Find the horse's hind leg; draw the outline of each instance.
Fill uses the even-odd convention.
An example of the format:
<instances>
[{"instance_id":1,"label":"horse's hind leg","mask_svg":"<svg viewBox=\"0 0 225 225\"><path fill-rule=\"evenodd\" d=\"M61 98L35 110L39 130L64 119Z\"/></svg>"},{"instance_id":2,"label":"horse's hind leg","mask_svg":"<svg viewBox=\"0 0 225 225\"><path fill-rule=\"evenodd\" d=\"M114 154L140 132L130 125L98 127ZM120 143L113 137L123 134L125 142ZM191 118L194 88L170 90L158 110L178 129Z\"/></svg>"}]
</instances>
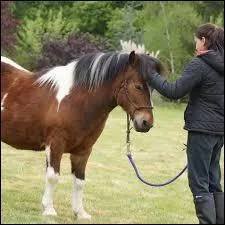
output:
<instances>
[{"instance_id":1,"label":"horse's hind leg","mask_svg":"<svg viewBox=\"0 0 225 225\"><path fill-rule=\"evenodd\" d=\"M53 192L57 183L58 183L60 168L60 162L62 157L63 151L63 146L57 141L55 142L51 142L51 144L47 146L46 147L46 162L47 164L45 182L45 189L44 194L42 200L42 204L44 208L43 216L44 215L45 216L49 215L53 216L57 215L57 214L53 206Z\"/></svg>"},{"instance_id":2,"label":"horse's hind leg","mask_svg":"<svg viewBox=\"0 0 225 225\"><path fill-rule=\"evenodd\" d=\"M72 206L73 212L77 217L79 219L91 219L91 215L90 215L84 210L83 205L83 188L85 183L84 178L85 180L85 169L88 158L90 153L86 154L88 155L81 155L83 156L71 154L70 156L71 162L71 166L73 178L73 185L72 202Z\"/></svg>"}]
</instances>

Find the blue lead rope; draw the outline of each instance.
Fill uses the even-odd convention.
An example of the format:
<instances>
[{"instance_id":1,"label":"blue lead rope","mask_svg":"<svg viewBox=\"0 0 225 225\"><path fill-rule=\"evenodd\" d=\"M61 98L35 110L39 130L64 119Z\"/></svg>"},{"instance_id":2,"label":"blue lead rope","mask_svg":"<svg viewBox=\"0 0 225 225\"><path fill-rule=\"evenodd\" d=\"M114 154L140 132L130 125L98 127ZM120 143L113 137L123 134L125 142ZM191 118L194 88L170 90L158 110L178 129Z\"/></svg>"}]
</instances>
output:
<instances>
[{"instance_id":1,"label":"blue lead rope","mask_svg":"<svg viewBox=\"0 0 225 225\"><path fill-rule=\"evenodd\" d=\"M184 173L188 166L187 165L173 178L163 183L156 184L145 181L140 175L136 166L134 160L130 151L130 129L131 131L130 124L130 120L128 112L127 115L127 137L126 141L127 145L127 156L130 162L133 167L136 174L139 180L140 180L144 183L150 186L156 187L160 187L165 186L171 183L181 176Z\"/></svg>"},{"instance_id":2,"label":"blue lead rope","mask_svg":"<svg viewBox=\"0 0 225 225\"><path fill-rule=\"evenodd\" d=\"M131 152L129 152L128 154L127 152L127 157L128 157L130 162L132 165L139 180L140 180L144 183L150 186L157 187L161 187L169 184L176 180L176 179L182 175L187 168L187 164L183 169L178 175L171 179L163 183L161 183L157 184L148 182L143 179L139 173L134 161L133 157L132 156Z\"/></svg>"}]
</instances>

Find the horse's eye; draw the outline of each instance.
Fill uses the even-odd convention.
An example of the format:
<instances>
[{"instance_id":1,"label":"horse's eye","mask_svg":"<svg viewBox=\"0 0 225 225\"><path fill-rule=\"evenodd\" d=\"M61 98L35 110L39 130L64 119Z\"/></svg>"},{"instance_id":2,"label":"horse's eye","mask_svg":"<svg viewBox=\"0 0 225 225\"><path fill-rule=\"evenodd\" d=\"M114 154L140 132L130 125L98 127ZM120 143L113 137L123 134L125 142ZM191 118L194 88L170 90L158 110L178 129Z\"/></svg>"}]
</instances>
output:
<instances>
[{"instance_id":1,"label":"horse's eye","mask_svg":"<svg viewBox=\"0 0 225 225\"><path fill-rule=\"evenodd\" d=\"M135 84L135 88L138 90L142 90L143 88L143 86L139 84Z\"/></svg>"}]
</instances>

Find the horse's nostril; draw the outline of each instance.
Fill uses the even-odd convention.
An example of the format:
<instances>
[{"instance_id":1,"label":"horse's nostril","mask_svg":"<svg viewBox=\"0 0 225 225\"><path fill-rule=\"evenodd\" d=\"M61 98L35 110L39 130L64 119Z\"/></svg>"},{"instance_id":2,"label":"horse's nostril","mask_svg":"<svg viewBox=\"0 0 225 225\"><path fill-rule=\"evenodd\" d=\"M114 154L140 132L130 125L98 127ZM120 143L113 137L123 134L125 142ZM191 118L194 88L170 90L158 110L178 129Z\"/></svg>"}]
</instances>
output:
<instances>
[{"instance_id":1,"label":"horse's nostril","mask_svg":"<svg viewBox=\"0 0 225 225\"><path fill-rule=\"evenodd\" d=\"M146 128L148 127L149 129L153 127L153 125L148 122L149 121L143 120L143 127L147 127Z\"/></svg>"},{"instance_id":2,"label":"horse's nostril","mask_svg":"<svg viewBox=\"0 0 225 225\"><path fill-rule=\"evenodd\" d=\"M144 126L148 125L148 121L144 120L143 121L143 126Z\"/></svg>"},{"instance_id":3,"label":"horse's nostril","mask_svg":"<svg viewBox=\"0 0 225 225\"><path fill-rule=\"evenodd\" d=\"M153 127L152 123L148 122L148 121L143 119L135 118L133 121L135 130L138 132L148 132L150 129L151 128Z\"/></svg>"},{"instance_id":4,"label":"horse's nostril","mask_svg":"<svg viewBox=\"0 0 225 225\"><path fill-rule=\"evenodd\" d=\"M144 120L143 121L143 125L144 127L149 125L148 121Z\"/></svg>"}]
</instances>

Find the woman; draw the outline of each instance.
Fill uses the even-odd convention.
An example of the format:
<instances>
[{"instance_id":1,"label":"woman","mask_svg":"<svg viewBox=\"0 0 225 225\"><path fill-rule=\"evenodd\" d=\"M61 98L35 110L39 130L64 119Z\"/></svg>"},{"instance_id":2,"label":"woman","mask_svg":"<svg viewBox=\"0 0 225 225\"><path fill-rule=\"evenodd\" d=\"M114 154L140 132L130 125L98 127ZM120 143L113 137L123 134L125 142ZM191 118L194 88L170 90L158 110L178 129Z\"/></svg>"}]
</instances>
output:
<instances>
[{"instance_id":1,"label":"woman","mask_svg":"<svg viewBox=\"0 0 225 225\"><path fill-rule=\"evenodd\" d=\"M172 99L178 99L190 93L189 101L184 114L185 122L184 129L188 130L187 149L188 171L188 180L190 189L193 195L194 202L197 216L199 220L200 224L224 224L224 193L221 186L221 172L219 163L221 151L224 140L224 30L213 24L208 23L200 26L196 31L195 35L195 39L197 54L186 68L180 78L173 84L168 82L161 76L155 72L148 74L146 79L148 83L160 93L165 96Z\"/></svg>"}]
</instances>

